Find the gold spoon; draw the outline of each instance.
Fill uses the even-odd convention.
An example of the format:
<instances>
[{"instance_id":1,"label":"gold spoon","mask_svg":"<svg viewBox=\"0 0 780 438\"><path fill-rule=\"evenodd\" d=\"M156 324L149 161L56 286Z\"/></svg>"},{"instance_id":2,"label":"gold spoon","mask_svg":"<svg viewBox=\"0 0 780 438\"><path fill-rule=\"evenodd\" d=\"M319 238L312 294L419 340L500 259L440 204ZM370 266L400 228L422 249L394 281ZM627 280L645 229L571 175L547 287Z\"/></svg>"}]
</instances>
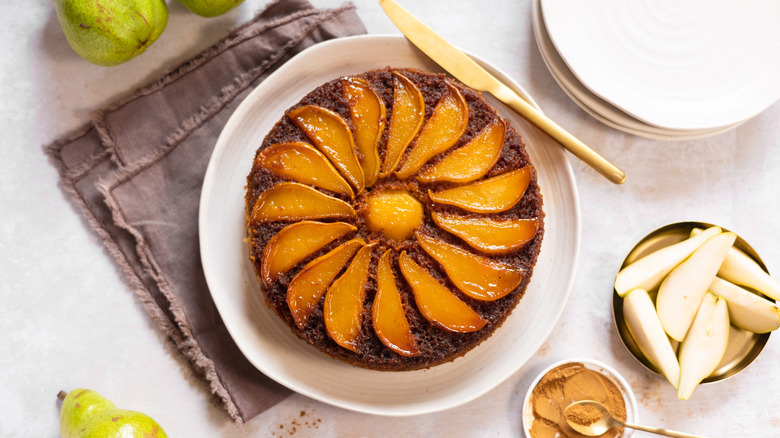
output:
<instances>
[{"instance_id":1,"label":"gold spoon","mask_svg":"<svg viewBox=\"0 0 780 438\"><path fill-rule=\"evenodd\" d=\"M672 437L687 438L705 438L705 437L659 428L645 426L627 423L612 416L606 407L598 402L590 400L581 400L573 403L567 406L564 411L564 416L569 426L576 431L587 436L599 436L603 434L612 427L621 426L643 431ZM596 421L577 421L578 416L577 411L586 412Z\"/></svg>"}]
</instances>

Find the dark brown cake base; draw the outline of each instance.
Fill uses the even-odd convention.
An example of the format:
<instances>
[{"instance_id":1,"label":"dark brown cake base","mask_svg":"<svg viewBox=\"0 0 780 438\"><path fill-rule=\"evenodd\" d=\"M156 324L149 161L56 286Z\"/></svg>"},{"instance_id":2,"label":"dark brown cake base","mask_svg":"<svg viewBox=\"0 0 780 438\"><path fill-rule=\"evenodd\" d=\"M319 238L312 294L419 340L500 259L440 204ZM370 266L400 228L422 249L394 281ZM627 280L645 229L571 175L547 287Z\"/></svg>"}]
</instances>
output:
<instances>
[{"instance_id":1,"label":"dark brown cake base","mask_svg":"<svg viewBox=\"0 0 780 438\"><path fill-rule=\"evenodd\" d=\"M526 273L523 281L513 292L495 301L479 301L465 295L458 290L435 261L424 252L412 237L403 242L387 241L382 234L369 231L362 214L366 201L365 193L351 200L345 196L323 190L323 192L351 203L358 212L357 220L351 221L358 229L320 250L294 268L269 287L262 287L266 302L290 327L295 334L327 354L359 366L381 370L410 370L430 367L461 356L486 339L505 321L522 297L528 285L540 248L544 231L542 200L535 171L522 200L509 210L491 216L498 218L539 218L539 230L534 238L516 253L490 257L522 269ZM295 275L311 260L324 254L345 241L358 236L371 243L375 243L367 288L358 353L343 348L331 339L324 326L322 302L310 317L304 330L297 328L286 302L287 286ZM427 321L416 307L412 293L396 263L393 267L411 329L421 352L419 356L409 357L402 356L385 347L374 332L370 315L376 288L376 268L379 257L388 249L395 249L395 257L404 250L420 265L477 312L487 323L481 330L471 333L453 333L436 326ZM469 120L465 133L450 151L466 143L499 116L478 93L443 75L407 69L396 69L417 85L425 99L427 121L445 88L445 79L456 86L468 104ZM425 217L421 229L426 234L461 247L466 247L460 239L438 228L431 219L430 212L456 212L462 216L470 215L459 208L431 203L426 194L429 189L439 190L457 185L450 183L421 183L412 178L401 181L392 175L378 181L368 192L388 187L405 189L424 205ZM499 160L485 177L490 177L531 164L522 139L506 120L505 144ZM350 116L342 91L339 78L316 88L288 111L304 105L318 105L340 114L349 124ZM262 251L270 239L290 222L275 222L248 226L250 257L259 278ZM254 167L247 179L246 212L248 218L255 202L262 192L281 180L262 168ZM295 141L311 142L285 115L267 135L257 153L276 143ZM393 99L393 78L391 68L366 72L360 76L373 86L385 102L389 121ZM382 157L387 139L387 126L378 146ZM432 159L426 166L439 161L448 151Z\"/></svg>"}]
</instances>

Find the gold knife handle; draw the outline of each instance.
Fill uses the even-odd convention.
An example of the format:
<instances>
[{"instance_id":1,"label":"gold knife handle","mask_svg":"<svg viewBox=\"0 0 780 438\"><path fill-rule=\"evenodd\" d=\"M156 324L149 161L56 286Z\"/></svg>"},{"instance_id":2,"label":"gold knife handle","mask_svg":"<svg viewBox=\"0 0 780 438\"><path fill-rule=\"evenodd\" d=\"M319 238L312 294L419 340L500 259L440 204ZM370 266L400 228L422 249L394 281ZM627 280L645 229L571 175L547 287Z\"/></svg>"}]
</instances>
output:
<instances>
[{"instance_id":1,"label":"gold knife handle","mask_svg":"<svg viewBox=\"0 0 780 438\"><path fill-rule=\"evenodd\" d=\"M503 85L491 93L508 106L535 126L545 132L576 156L603 175L612 182L616 184L622 184L625 180L625 173L540 112L507 87Z\"/></svg>"}]
</instances>

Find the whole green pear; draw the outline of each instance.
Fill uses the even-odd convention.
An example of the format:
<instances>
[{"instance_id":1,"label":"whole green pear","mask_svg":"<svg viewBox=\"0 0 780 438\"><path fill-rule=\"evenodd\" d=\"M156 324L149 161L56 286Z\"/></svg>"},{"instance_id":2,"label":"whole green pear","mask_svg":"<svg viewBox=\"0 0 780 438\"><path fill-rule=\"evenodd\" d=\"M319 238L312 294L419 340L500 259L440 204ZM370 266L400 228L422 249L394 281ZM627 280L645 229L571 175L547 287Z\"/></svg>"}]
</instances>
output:
<instances>
[{"instance_id":1,"label":"whole green pear","mask_svg":"<svg viewBox=\"0 0 780 438\"><path fill-rule=\"evenodd\" d=\"M203 17L214 17L225 13L241 4L245 0L177 0L183 5L192 12Z\"/></svg>"},{"instance_id":2,"label":"whole green pear","mask_svg":"<svg viewBox=\"0 0 780 438\"><path fill-rule=\"evenodd\" d=\"M73 390L66 395L59 393L63 400L60 417L60 431L62 438L167 438L166 432L150 417L142 413L117 408L113 403L92 390L79 388Z\"/></svg>"},{"instance_id":3,"label":"whole green pear","mask_svg":"<svg viewBox=\"0 0 780 438\"><path fill-rule=\"evenodd\" d=\"M165 0L54 0L58 18L67 40L73 49L83 58L97 65L110 66L121 64L144 52L158 38L165 28L168 20L168 10Z\"/></svg>"}]
</instances>

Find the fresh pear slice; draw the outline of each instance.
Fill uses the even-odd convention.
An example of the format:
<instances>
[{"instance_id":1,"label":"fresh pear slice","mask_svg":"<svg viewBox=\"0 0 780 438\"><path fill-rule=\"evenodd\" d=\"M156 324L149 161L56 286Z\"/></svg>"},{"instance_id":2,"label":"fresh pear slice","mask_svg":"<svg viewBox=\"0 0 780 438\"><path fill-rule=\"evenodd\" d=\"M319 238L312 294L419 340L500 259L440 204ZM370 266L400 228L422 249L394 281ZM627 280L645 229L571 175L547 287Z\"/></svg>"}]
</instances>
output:
<instances>
[{"instance_id":1,"label":"fresh pear slice","mask_svg":"<svg viewBox=\"0 0 780 438\"><path fill-rule=\"evenodd\" d=\"M423 249L440 264L454 284L467 295L478 300L491 301L504 297L516 288L521 282L524 277L523 271L508 264L492 260L472 253L455 246L418 232L414 234Z\"/></svg>"},{"instance_id":2,"label":"fresh pear slice","mask_svg":"<svg viewBox=\"0 0 780 438\"><path fill-rule=\"evenodd\" d=\"M370 192L368 197L365 212L365 216L368 227L371 231L382 232L386 238L399 241L409 238L418 227L422 224L424 216L424 209L422 204L410 194L404 191L394 190L375 191Z\"/></svg>"},{"instance_id":3,"label":"fresh pear slice","mask_svg":"<svg viewBox=\"0 0 780 438\"><path fill-rule=\"evenodd\" d=\"M679 349L680 341L675 340L671 338L667 335L667 338L676 356L679 352ZM657 319L657 314L656 317Z\"/></svg>"},{"instance_id":4,"label":"fresh pear slice","mask_svg":"<svg viewBox=\"0 0 780 438\"><path fill-rule=\"evenodd\" d=\"M640 350L647 360L660 370L673 386L677 389L680 377L680 367L674 350L661 324L651 299L644 289L637 288L630 291L623 297L623 314L629 331L636 342Z\"/></svg>"},{"instance_id":5,"label":"fresh pear slice","mask_svg":"<svg viewBox=\"0 0 780 438\"><path fill-rule=\"evenodd\" d=\"M650 291L657 288L668 273L687 258L702 244L711 237L721 232L720 227L711 227L700 235L682 241L655 251L647 255L623 268L617 275L614 286L619 296L623 297L630 289L641 288Z\"/></svg>"},{"instance_id":6,"label":"fresh pear slice","mask_svg":"<svg viewBox=\"0 0 780 438\"><path fill-rule=\"evenodd\" d=\"M266 286L270 286L275 280L308 257L331 242L356 229L353 225L342 222L326 223L311 221L303 221L288 226L284 228L271 238L264 249L261 264L261 275Z\"/></svg>"},{"instance_id":7,"label":"fresh pear slice","mask_svg":"<svg viewBox=\"0 0 780 438\"><path fill-rule=\"evenodd\" d=\"M393 101L390 118L385 156L381 166L381 176L387 176L396 168L406 149L422 127L425 115L425 103L421 92L413 82L403 75L397 72L393 72Z\"/></svg>"},{"instance_id":8,"label":"fresh pear slice","mask_svg":"<svg viewBox=\"0 0 780 438\"><path fill-rule=\"evenodd\" d=\"M339 345L349 350L357 352L361 328L361 316L363 312L363 305L366 294L366 285L369 273L369 266L371 259L372 246L364 246L358 252L343 275L333 282L327 291L324 303L324 317L326 329L331 338Z\"/></svg>"},{"instance_id":9,"label":"fresh pear slice","mask_svg":"<svg viewBox=\"0 0 780 438\"><path fill-rule=\"evenodd\" d=\"M286 220L291 221L328 218L339 219L351 218L356 216L355 210L347 203L341 200L324 194L308 186L292 182L283 182L275 185L261 194L254 205L251 217L251 223L260 223Z\"/></svg>"},{"instance_id":10,"label":"fresh pear slice","mask_svg":"<svg viewBox=\"0 0 780 438\"><path fill-rule=\"evenodd\" d=\"M392 271L391 262L392 250L387 250L380 258L377 270L377 292L372 307L372 317L374 330L381 342L390 349L403 356L418 356L420 352L410 328L396 283L396 279Z\"/></svg>"},{"instance_id":11,"label":"fresh pear slice","mask_svg":"<svg viewBox=\"0 0 780 438\"><path fill-rule=\"evenodd\" d=\"M358 193L364 189L364 177L362 169L355 151L355 146L352 134L345 120L338 114L323 107L308 105L291 110L287 115L312 141L331 161L344 177L351 183Z\"/></svg>"},{"instance_id":12,"label":"fresh pear slice","mask_svg":"<svg viewBox=\"0 0 780 438\"><path fill-rule=\"evenodd\" d=\"M362 239L356 238L340 245L326 254L311 261L291 280L287 290L287 303L296 324L300 329L304 328L312 312L318 305L322 296L333 281L355 254L365 243Z\"/></svg>"},{"instance_id":13,"label":"fresh pear slice","mask_svg":"<svg viewBox=\"0 0 780 438\"><path fill-rule=\"evenodd\" d=\"M350 112L352 124L355 131L354 140L360 155L360 161L364 176L366 187L371 187L375 182L378 176L380 168L380 160L377 145L383 133L386 121L386 111L385 104L374 88L363 79L356 77L349 77L342 80L342 87Z\"/></svg>"},{"instance_id":14,"label":"fresh pear slice","mask_svg":"<svg viewBox=\"0 0 780 438\"><path fill-rule=\"evenodd\" d=\"M751 288L775 300L780 300L780 283L763 270L753 259L736 247L732 247L729 251L722 265L718 272L718 276L735 284ZM692 235L698 234L702 232L700 229L693 229Z\"/></svg>"},{"instance_id":15,"label":"fresh pear slice","mask_svg":"<svg viewBox=\"0 0 780 438\"><path fill-rule=\"evenodd\" d=\"M539 222L537 218L503 220L479 217L472 218L440 213L432 212L431 216L434 222L443 229L459 237L472 247L487 254L505 254L517 251L532 239L538 230Z\"/></svg>"},{"instance_id":16,"label":"fresh pear slice","mask_svg":"<svg viewBox=\"0 0 780 438\"><path fill-rule=\"evenodd\" d=\"M709 292L726 299L731 323L737 327L755 333L765 333L775 330L780 327L780 307L774 303L723 279L715 277L709 288Z\"/></svg>"},{"instance_id":17,"label":"fresh pear slice","mask_svg":"<svg viewBox=\"0 0 780 438\"><path fill-rule=\"evenodd\" d=\"M299 142L278 143L268 147L259 154L256 160L256 165L266 169L276 176L289 179L304 184L311 185L354 198L354 191L323 154L310 145Z\"/></svg>"},{"instance_id":18,"label":"fresh pear slice","mask_svg":"<svg viewBox=\"0 0 780 438\"><path fill-rule=\"evenodd\" d=\"M660 285L656 301L657 313L664 329L674 340L683 341L702 300L725 257L728 250L736 239L736 234L729 232L724 232L715 235L706 241L686 260L673 269Z\"/></svg>"},{"instance_id":19,"label":"fresh pear slice","mask_svg":"<svg viewBox=\"0 0 780 438\"><path fill-rule=\"evenodd\" d=\"M678 399L687 400L692 394L696 386L716 369L725 353L729 336L729 316L726 301L707 292L702 300L689 331L680 346L679 360L680 366L680 382L678 388Z\"/></svg>"},{"instance_id":20,"label":"fresh pear slice","mask_svg":"<svg viewBox=\"0 0 780 438\"><path fill-rule=\"evenodd\" d=\"M480 330L487 322L478 314L416 263L403 251L399 257L399 266L401 271L412 290L417 306L424 317L429 321L449 331L461 333L474 332Z\"/></svg>"},{"instance_id":21,"label":"fresh pear slice","mask_svg":"<svg viewBox=\"0 0 780 438\"><path fill-rule=\"evenodd\" d=\"M460 138L465 131L469 117L468 106L461 94L453 85L446 83L447 91L440 99L435 108L431 117L422 129L417 139L396 174L401 179L405 179L416 173L428 160L452 147Z\"/></svg>"},{"instance_id":22,"label":"fresh pear slice","mask_svg":"<svg viewBox=\"0 0 780 438\"><path fill-rule=\"evenodd\" d=\"M495 213L508 210L516 204L523 196L532 176L531 168L527 166L520 169L513 170L485 180L437 192L428 192L431 200L437 203L455 206L471 212L482 213Z\"/></svg>"},{"instance_id":23,"label":"fresh pear slice","mask_svg":"<svg viewBox=\"0 0 780 438\"><path fill-rule=\"evenodd\" d=\"M495 165L499 158L503 147L505 135L505 124L502 119L497 118L465 145L454 150L434 165L422 170L415 179L422 182L431 182L444 181L464 183L473 181L483 176Z\"/></svg>"}]
</instances>

